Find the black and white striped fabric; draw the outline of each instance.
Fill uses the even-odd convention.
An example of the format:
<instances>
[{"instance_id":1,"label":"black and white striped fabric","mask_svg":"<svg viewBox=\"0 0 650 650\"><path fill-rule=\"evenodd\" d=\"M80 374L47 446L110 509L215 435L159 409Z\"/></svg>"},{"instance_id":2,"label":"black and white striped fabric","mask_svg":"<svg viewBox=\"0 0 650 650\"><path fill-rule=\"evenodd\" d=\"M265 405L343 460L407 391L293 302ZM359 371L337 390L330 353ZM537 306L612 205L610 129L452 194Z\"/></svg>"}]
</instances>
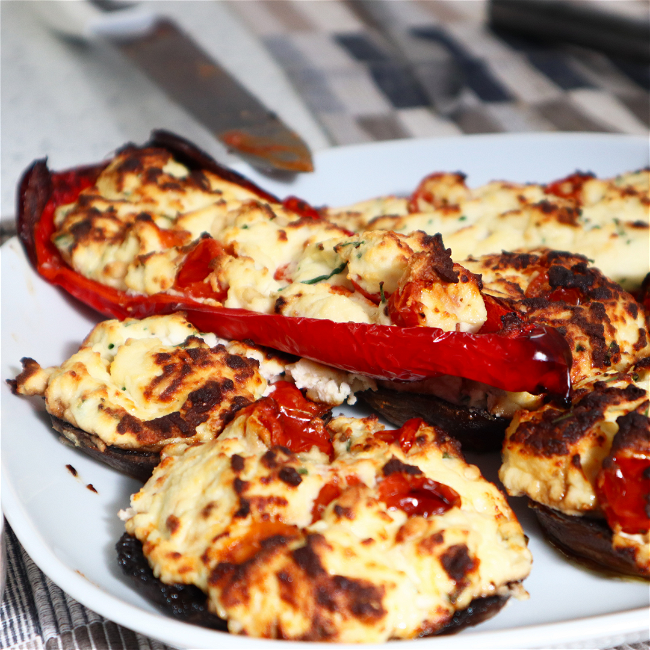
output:
<instances>
[{"instance_id":1,"label":"black and white striped fabric","mask_svg":"<svg viewBox=\"0 0 650 650\"><path fill-rule=\"evenodd\" d=\"M0 648L14 650L170 650L169 646L143 636L109 621L77 602L65 593L40 571L22 547L9 526L5 521L4 541L6 546L7 573L4 598L0 607Z\"/></svg>"},{"instance_id":2,"label":"black and white striped fabric","mask_svg":"<svg viewBox=\"0 0 650 650\"><path fill-rule=\"evenodd\" d=\"M648 66L573 46L550 46L491 31L486 24L487 3L483 0L415 0L401 3L397 19L409 33L440 46L452 58L463 84L450 110L436 111L392 47L355 13L344 0L250 0L243 2L231 1L230 5L280 64L335 146L382 140L492 132L597 131L648 135L650 120L650 76ZM167 650L167 646L112 623L71 599L39 570L21 546L10 528L5 526L8 572L4 599L1 606L0 648L15 650L124 650ZM16 233L12 220L0 220L0 242ZM618 650L650 650L650 643L619 646Z\"/></svg>"},{"instance_id":3,"label":"black and white striped fabric","mask_svg":"<svg viewBox=\"0 0 650 650\"><path fill-rule=\"evenodd\" d=\"M576 46L552 46L504 33L497 34L487 26L488 3L483 0L417 0L392 4L394 22L405 32L441 47L453 62L463 86L452 110L443 113L435 110L390 42L361 20L345 0L279 1L250 0L232 5L276 59L336 145L401 138L489 132L600 131L647 135L650 121L650 77L647 65Z\"/></svg>"}]
</instances>

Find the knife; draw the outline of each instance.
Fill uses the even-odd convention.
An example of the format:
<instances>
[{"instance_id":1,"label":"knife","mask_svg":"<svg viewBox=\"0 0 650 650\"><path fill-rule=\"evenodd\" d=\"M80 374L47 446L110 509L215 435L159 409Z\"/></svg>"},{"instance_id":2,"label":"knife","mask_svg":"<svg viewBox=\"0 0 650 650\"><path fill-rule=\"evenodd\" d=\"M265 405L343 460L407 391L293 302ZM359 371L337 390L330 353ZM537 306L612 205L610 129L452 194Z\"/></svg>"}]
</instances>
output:
<instances>
[{"instance_id":1,"label":"knife","mask_svg":"<svg viewBox=\"0 0 650 650\"><path fill-rule=\"evenodd\" d=\"M68 38L88 40L99 37L108 41L158 85L172 100L181 105L232 151L252 165L265 171L304 172L313 171L313 163L309 149L302 139L218 64L170 19L156 15L139 6L116 4L119 8L103 12L99 7L101 0L51 0L35 3L46 23L58 33Z\"/></svg>"}]
</instances>

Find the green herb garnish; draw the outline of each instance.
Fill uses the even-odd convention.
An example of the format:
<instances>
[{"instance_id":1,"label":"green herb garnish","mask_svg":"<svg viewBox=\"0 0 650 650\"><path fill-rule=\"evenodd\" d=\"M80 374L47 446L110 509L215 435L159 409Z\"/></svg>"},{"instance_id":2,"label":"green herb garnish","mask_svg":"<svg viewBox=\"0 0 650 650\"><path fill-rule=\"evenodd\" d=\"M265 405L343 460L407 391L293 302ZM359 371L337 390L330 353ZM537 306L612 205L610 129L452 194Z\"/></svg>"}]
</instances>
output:
<instances>
[{"instance_id":1,"label":"green herb garnish","mask_svg":"<svg viewBox=\"0 0 650 650\"><path fill-rule=\"evenodd\" d=\"M319 276L315 278L308 280L300 282L306 284L314 284L323 281L327 280L336 275L341 273L345 268L347 266L347 262L345 262L333 270L330 274L326 275Z\"/></svg>"},{"instance_id":2,"label":"green herb garnish","mask_svg":"<svg viewBox=\"0 0 650 650\"><path fill-rule=\"evenodd\" d=\"M383 287L384 286L384 282L382 280L379 285L380 291L380 295L381 303L385 302L386 300Z\"/></svg>"},{"instance_id":3,"label":"green herb garnish","mask_svg":"<svg viewBox=\"0 0 650 650\"><path fill-rule=\"evenodd\" d=\"M298 474L304 475L308 475L309 471L305 468L298 468L297 470Z\"/></svg>"}]
</instances>

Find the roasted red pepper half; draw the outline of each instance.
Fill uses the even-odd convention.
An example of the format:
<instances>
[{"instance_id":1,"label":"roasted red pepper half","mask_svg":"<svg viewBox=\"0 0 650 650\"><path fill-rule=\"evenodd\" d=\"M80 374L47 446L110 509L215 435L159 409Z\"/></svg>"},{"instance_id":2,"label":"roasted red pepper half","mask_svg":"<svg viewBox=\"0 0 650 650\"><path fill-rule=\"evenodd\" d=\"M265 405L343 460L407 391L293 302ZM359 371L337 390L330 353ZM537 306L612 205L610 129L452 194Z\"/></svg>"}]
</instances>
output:
<instances>
[{"instance_id":1,"label":"roasted red pepper half","mask_svg":"<svg viewBox=\"0 0 650 650\"><path fill-rule=\"evenodd\" d=\"M542 327L509 334L445 332L435 328L393 326L353 323L265 314L202 304L188 295L180 297L162 293L150 296L134 295L108 287L80 275L67 265L52 242L54 210L57 206L73 201L82 189L94 183L105 164L55 173L49 172L45 160L35 161L25 173L19 186L18 209L18 232L31 263L40 275L106 316L119 318L148 316L182 310L197 328L231 339L251 339L256 343L310 359L345 370L376 378L409 381L439 375L460 376L510 391L547 392L566 397L570 386L571 353L565 339L554 328ZM256 192L262 199L278 200L236 172L224 168L190 143L167 132L154 132L148 146L163 146L191 169L207 169ZM315 218L315 212L308 204L291 198L286 207L306 217Z\"/></svg>"}]
</instances>

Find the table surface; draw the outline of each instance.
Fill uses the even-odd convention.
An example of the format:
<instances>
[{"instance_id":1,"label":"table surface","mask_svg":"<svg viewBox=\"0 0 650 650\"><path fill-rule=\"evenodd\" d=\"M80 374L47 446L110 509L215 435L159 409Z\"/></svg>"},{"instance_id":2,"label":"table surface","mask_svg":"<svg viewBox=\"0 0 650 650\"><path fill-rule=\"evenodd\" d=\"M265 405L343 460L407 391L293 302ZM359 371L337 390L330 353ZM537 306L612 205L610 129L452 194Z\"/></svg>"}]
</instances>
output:
<instances>
[{"instance_id":1,"label":"table surface","mask_svg":"<svg viewBox=\"0 0 650 650\"><path fill-rule=\"evenodd\" d=\"M650 118L650 75L646 65L575 46L550 46L490 31L486 25L487 4L482 0L415 0L392 3L396 24L438 45L462 76L463 86L442 113L434 109L399 57L343 0L197 1L173 2L149 2L150 7L173 17L213 56L304 138L313 150L368 141L492 132L588 131L648 134ZM106 44L65 42L49 32L38 16L38 2L4 2L0 4L2 93L1 98L2 151L0 237L3 241L14 233L15 183L32 160L48 156L50 166L58 170L101 159L126 141L145 142L152 128L167 128L193 140L228 165L236 161L208 132ZM38 569L7 526L7 585L1 607L0 648L116 648L163 649L167 647L104 619L67 596ZM635 12L646 1L629 3ZM650 648L647 642L624 648Z\"/></svg>"}]
</instances>

